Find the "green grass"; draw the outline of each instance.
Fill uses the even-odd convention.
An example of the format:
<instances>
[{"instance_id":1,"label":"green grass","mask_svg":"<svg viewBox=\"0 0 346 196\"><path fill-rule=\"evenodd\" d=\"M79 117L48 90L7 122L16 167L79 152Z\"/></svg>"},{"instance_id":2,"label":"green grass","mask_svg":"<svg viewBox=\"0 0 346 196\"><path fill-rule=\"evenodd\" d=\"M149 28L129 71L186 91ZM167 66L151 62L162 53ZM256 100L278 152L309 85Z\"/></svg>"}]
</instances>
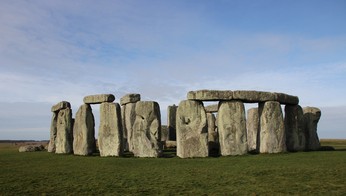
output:
<instances>
[{"instance_id":1,"label":"green grass","mask_svg":"<svg viewBox=\"0 0 346 196\"><path fill-rule=\"evenodd\" d=\"M17 152L17 147L10 147L0 146L0 195L115 195L241 195L274 195L279 194L292 195L346 195L346 151L341 150L335 151L306 152L274 154L251 155L228 157L188 159L172 158L117 158L113 157L105 158L96 156L84 157L69 155L58 155L45 152L21 153ZM346 145L345 139L343 144Z\"/></svg>"}]
</instances>

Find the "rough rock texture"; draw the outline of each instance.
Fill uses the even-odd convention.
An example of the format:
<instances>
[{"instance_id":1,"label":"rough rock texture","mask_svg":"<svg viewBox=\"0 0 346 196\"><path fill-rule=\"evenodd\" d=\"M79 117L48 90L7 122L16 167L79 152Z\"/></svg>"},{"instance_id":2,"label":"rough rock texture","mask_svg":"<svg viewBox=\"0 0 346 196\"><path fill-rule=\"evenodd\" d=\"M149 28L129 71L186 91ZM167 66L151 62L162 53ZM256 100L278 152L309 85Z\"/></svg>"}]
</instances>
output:
<instances>
[{"instance_id":1,"label":"rough rock texture","mask_svg":"<svg viewBox=\"0 0 346 196\"><path fill-rule=\"evenodd\" d=\"M45 150L45 147L42 145L27 145L19 147L19 152L28 152L41 151Z\"/></svg>"},{"instance_id":2,"label":"rough rock texture","mask_svg":"<svg viewBox=\"0 0 346 196\"><path fill-rule=\"evenodd\" d=\"M215 115L212 113L206 113L207 118L208 136L208 141L209 155L214 154L212 155L218 154L220 148L218 136L217 128L215 124L216 120Z\"/></svg>"},{"instance_id":3,"label":"rough rock texture","mask_svg":"<svg viewBox=\"0 0 346 196\"><path fill-rule=\"evenodd\" d=\"M321 110L315 107L305 107L303 108L304 116L305 127L306 139L306 144L307 150L317 150L320 148L320 144L317 132L317 125L321 116Z\"/></svg>"},{"instance_id":4,"label":"rough rock texture","mask_svg":"<svg viewBox=\"0 0 346 196\"><path fill-rule=\"evenodd\" d=\"M95 125L94 118L91 107L87 104L82 104L76 114L74 126L73 130L73 134L74 138L73 143L74 154L77 155L90 155L96 151L95 135L95 131L94 127Z\"/></svg>"},{"instance_id":5,"label":"rough rock texture","mask_svg":"<svg viewBox=\"0 0 346 196\"><path fill-rule=\"evenodd\" d=\"M167 118L168 134L168 140L172 141L176 141L176 112L178 107L175 105L171 105L173 106L168 106L167 111Z\"/></svg>"},{"instance_id":6,"label":"rough rock texture","mask_svg":"<svg viewBox=\"0 0 346 196\"><path fill-rule=\"evenodd\" d=\"M57 119L57 131L56 144L56 148L55 153L62 154L68 154L73 152L73 138L72 115L72 111L70 108L66 108L59 111Z\"/></svg>"},{"instance_id":7,"label":"rough rock texture","mask_svg":"<svg viewBox=\"0 0 346 196\"><path fill-rule=\"evenodd\" d=\"M57 122L58 112L53 112L52 121L51 119L50 134L50 140L49 142L47 151L50 152L55 153L56 147L57 128Z\"/></svg>"},{"instance_id":8,"label":"rough rock texture","mask_svg":"<svg viewBox=\"0 0 346 196\"><path fill-rule=\"evenodd\" d=\"M135 103L139 101L140 101L141 97L140 94L128 94L124 96L120 99L120 104L123 105L130 103Z\"/></svg>"},{"instance_id":9,"label":"rough rock texture","mask_svg":"<svg viewBox=\"0 0 346 196\"><path fill-rule=\"evenodd\" d=\"M177 133L177 154L180 158L199 157L207 157L209 153L208 150L208 134L206 114L204 107L202 102L198 101L188 100L184 100L180 102L177 111L177 119L176 123Z\"/></svg>"},{"instance_id":10,"label":"rough rock texture","mask_svg":"<svg viewBox=\"0 0 346 196\"><path fill-rule=\"evenodd\" d=\"M247 153L247 141L246 124L245 111L243 102L239 101L223 101L219 103L219 108L217 120L218 122L218 127L220 147L220 151L222 156L235 155L242 155Z\"/></svg>"},{"instance_id":11,"label":"rough rock texture","mask_svg":"<svg viewBox=\"0 0 346 196\"><path fill-rule=\"evenodd\" d=\"M138 101L135 108L136 116L133 128L134 137L133 142L133 150L134 156L139 157L158 157L162 155L161 134L161 121L159 104L157 102L149 101Z\"/></svg>"},{"instance_id":12,"label":"rough rock texture","mask_svg":"<svg viewBox=\"0 0 346 196\"><path fill-rule=\"evenodd\" d=\"M83 100L85 104L99 104L105 102L113 102L115 100L115 96L111 94L99 94L97 95L93 95L85 96Z\"/></svg>"},{"instance_id":13,"label":"rough rock texture","mask_svg":"<svg viewBox=\"0 0 346 196\"><path fill-rule=\"evenodd\" d=\"M121 117L121 109L119 103L102 103L100 106L100 122L98 136L98 145L100 153L100 156L121 156L123 152L123 141Z\"/></svg>"},{"instance_id":14,"label":"rough rock texture","mask_svg":"<svg viewBox=\"0 0 346 196\"><path fill-rule=\"evenodd\" d=\"M281 108L280 103L275 101L270 101L259 104L260 132L260 137L259 135L260 140L258 141L259 149L259 153L277 153L286 151L286 140L284 124L283 116Z\"/></svg>"},{"instance_id":15,"label":"rough rock texture","mask_svg":"<svg viewBox=\"0 0 346 196\"><path fill-rule=\"evenodd\" d=\"M276 101L281 102L279 103L284 104L297 105L299 102L299 98L296 96L294 96L282 93L275 93L276 97Z\"/></svg>"},{"instance_id":16,"label":"rough rock texture","mask_svg":"<svg viewBox=\"0 0 346 196\"><path fill-rule=\"evenodd\" d=\"M123 131L126 135L128 146L128 150L132 152L133 152L134 148L133 146L134 138L133 126L135 122L136 117L135 106L136 108L136 103L129 103L127 104L122 106L123 110Z\"/></svg>"},{"instance_id":17,"label":"rough rock texture","mask_svg":"<svg viewBox=\"0 0 346 196\"><path fill-rule=\"evenodd\" d=\"M56 112L62 109L71 108L71 104L69 102L65 101L62 101L58 103L53 106L52 106L51 110L52 112Z\"/></svg>"},{"instance_id":18,"label":"rough rock texture","mask_svg":"<svg viewBox=\"0 0 346 196\"><path fill-rule=\"evenodd\" d=\"M238 91L233 91L233 99L241 100L246 103L250 103L263 102L271 100L276 100L276 98L275 93L259 91L246 91L236 90Z\"/></svg>"},{"instance_id":19,"label":"rough rock texture","mask_svg":"<svg viewBox=\"0 0 346 196\"><path fill-rule=\"evenodd\" d=\"M207 101L211 101L228 100L232 100L233 94L233 92L231 91L213 90L200 90L196 91L192 91L188 92L187 97L188 100L194 100Z\"/></svg>"},{"instance_id":20,"label":"rough rock texture","mask_svg":"<svg viewBox=\"0 0 346 196\"><path fill-rule=\"evenodd\" d=\"M125 129L125 107L121 107L121 119L122 125L123 131L122 129L123 137L123 150L127 152L128 150L129 152L129 147L127 139L127 133Z\"/></svg>"},{"instance_id":21,"label":"rough rock texture","mask_svg":"<svg viewBox=\"0 0 346 196\"><path fill-rule=\"evenodd\" d=\"M167 125L161 125L161 141L163 142L168 140L168 129Z\"/></svg>"},{"instance_id":22,"label":"rough rock texture","mask_svg":"<svg viewBox=\"0 0 346 196\"><path fill-rule=\"evenodd\" d=\"M247 132L248 150L250 152L258 152L257 145L258 136L259 124L259 119L258 108L252 108L247 111Z\"/></svg>"},{"instance_id":23,"label":"rough rock texture","mask_svg":"<svg viewBox=\"0 0 346 196\"><path fill-rule=\"evenodd\" d=\"M304 126L304 120L303 109L298 105L286 105L285 108L285 122L286 142L286 146L288 151L301 151L305 150L306 146L306 142Z\"/></svg>"},{"instance_id":24,"label":"rough rock texture","mask_svg":"<svg viewBox=\"0 0 346 196\"><path fill-rule=\"evenodd\" d=\"M211 105L205 106L205 111L208 113L213 113L218 112L218 104L215 104Z\"/></svg>"}]
</instances>

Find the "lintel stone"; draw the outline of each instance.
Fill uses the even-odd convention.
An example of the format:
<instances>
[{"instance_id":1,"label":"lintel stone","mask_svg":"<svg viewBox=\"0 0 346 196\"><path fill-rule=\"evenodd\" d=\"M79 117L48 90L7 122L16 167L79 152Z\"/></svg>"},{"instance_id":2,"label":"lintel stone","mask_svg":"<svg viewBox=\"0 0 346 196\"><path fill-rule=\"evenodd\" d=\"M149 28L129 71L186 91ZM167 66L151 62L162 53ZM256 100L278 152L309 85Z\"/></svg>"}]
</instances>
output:
<instances>
[{"instance_id":1,"label":"lintel stone","mask_svg":"<svg viewBox=\"0 0 346 196\"><path fill-rule=\"evenodd\" d=\"M187 97L188 100L192 100L207 101L211 101L228 100L232 100L233 98L233 93L232 91L214 90L200 90L196 91L192 91L188 92Z\"/></svg>"},{"instance_id":2,"label":"lintel stone","mask_svg":"<svg viewBox=\"0 0 346 196\"><path fill-rule=\"evenodd\" d=\"M99 104L105 102L113 102L115 100L115 96L112 94L99 94L97 95L93 95L85 96L83 100L85 104Z\"/></svg>"},{"instance_id":3,"label":"lintel stone","mask_svg":"<svg viewBox=\"0 0 346 196\"><path fill-rule=\"evenodd\" d=\"M128 103L135 103L139 101L140 101L141 97L140 98L140 94L127 94L123 96L120 100L120 104L123 105L127 104Z\"/></svg>"},{"instance_id":4,"label":"lintel stone","mask_svg":"<svg viewBox=\"0 0 346 196\"><path fill-rule=\"evenodd\" d=\"M52 112L56 112L63 109L70 108L71 108L71 104L69 102L65 101L62 101L52 106L51 110Z\"/></svg>"},{"instance_id":5,"label":"lintel stone","mask_svg":"<svg viewBox=\"0 0 346 196\"><path fill-rule=\"evenodd\" d=\"M215 104L211 105L205 106L205 110L207 113L211 113L218 112L218 104Z\"/></svg>"}]
</instances>

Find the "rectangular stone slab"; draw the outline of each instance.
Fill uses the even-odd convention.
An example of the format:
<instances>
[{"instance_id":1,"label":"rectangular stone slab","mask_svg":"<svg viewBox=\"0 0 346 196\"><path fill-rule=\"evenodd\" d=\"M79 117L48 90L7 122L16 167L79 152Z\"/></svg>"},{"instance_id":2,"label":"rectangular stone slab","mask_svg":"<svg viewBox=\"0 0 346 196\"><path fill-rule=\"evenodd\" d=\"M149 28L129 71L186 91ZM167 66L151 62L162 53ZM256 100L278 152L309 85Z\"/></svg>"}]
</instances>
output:
<instances>
[{"instance_id":1,"label":"rectangular stone slab","mask_svg":"<svg viewBox=\"0 0 346 196\"><path fill-rule=\"evenodd\" d=\"M212 104L214 105L203 106L205 107L205 111L208 113L211 113L218 112L218 104Z\"/></svg>"},{"instance_id":2,"label":"rectangular stone slab","mask_svg":"<svg viewBox=\"0 0 346 196\"><path fill-rule=\"evenodd\" d=\"M213 90L200 90L196 91L192 91L188 92L187 97L188 100L192 100L207 101L211 101L228 100L232 100L233 98L233 92L231 91Z\"/></svg>"},{"instance_id":3,"label":"rectangular stone slab","mask_svg":"<svg viewBox=\"0 0 346 196\"><path fill-rule=\"evenodd\" d=\"M259 102L272 101L276 100L276 96L275 94L270 92L256 91L248 91L236 90L238 91L233 91L233 99L241 100L242 101L246 103L255 103Z\"/></svg>"},{"instance_id":4,"label":"rectangular stone slab","mask_svg":"<svg viewBox=\"0 0 346 196\"><path fill-rule=\"evenodd\" d=\"M99 104L105 102L113 102L115 100L115 96L112 94L99 94L97 95L93 95L85 96L83 100L85 102L83 103L90 104Z\"/></svg>"},{"instance_id":5,"label":"rectangular stone slab","mask_svg":"<svg viewBox=\"0 0 346 196\"><path fill-rule=\"evenodd\" d=\"M140 101L141 97L140 98L140 94L126 94L128 95L124 95L120 100L120 105L124 105L128 103L135 103L139 101Z\"/></svg>"},{"instance_id":6,"label":"rectangular stone slab","mask_svg":"<svg viewBox=\"0 0 346 196\"><path fill-rule=\"evenodd\" d=\"M65 101L62 101L52 106L51 110L52 112L56 112L62 109L71 108L71 104L69 102Z\"/></svg>"}]
</instances>

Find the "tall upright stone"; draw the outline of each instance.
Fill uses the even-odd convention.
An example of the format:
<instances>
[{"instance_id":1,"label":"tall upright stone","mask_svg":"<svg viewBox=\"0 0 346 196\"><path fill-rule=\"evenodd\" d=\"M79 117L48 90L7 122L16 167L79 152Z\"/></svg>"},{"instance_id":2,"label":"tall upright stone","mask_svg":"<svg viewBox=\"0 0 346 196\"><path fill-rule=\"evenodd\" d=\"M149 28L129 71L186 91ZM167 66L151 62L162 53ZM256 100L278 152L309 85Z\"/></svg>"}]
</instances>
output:
<instances>
[{"instance_id":1,"label":"tall upright stone","mask_svg":"<svg viewBox=\"0 0 346 196\"><path fill-rule=\"evenodd\" d=\"M177 106L175 105L171 105L173 106L168 106L167 111L167 118L168 134L168 140L172 141L176 141L176 116Z\"/></svg>"},{"instance_id":2,"label":"tall upright stone","mask_svg":"<svg viewBox=\"0 0 346 196\"><path fill-rule=\"evenodd\" d=\"M62 154L68 154L73 152L73 138L72 115L72 111L69 107L65 109L61 109L58 114L57 121L57 130L56 145L56 149L55 153Z\"/></svg>"},{"instance_id":3,"label":"tall upright stone","mask_svg":"<svg viewBox=\"0 0 346 196\"><path fill-rule=\"evenodd\" d=\"M259 126L259 119L258 108L252 108L247 111L247 133L248 151L251 152L258 152L257 145L258 136Z\"/></svg>"},{"instance_id":4,"label":"tall upright stone","mask_svg":"<svg viewBox=\"0 0 346 196\"><path fill-rule=\"evenodd\" d=\"M161 134L161 120L159 104L157 102L149 101L140 101L136 103L135 110L136 118L133 127L133 131L134 137L132 145L133 145L133 150L134 156L139 157L159 157L162 155Z\"/></svg>"},{"instance_id":5,"label":"tall upright stone","mask_svg":"<svg viewBox=\"0 0 346 196\"><path fill-rule=\"evenodd\" d=\"M123 110L124 110L123 123L123 131L126 135L126 137L128 145L128 150L131 152L133 152L134 148L133 141L134 143L134 137L133 126L135 122L136 116L135 107L136 109L136 103L127 103L127 104L122 106Z\"/></svg>"},{"instance_id":6,"label":"tall upright stone","mask_svg":"<svg viewBox=\"0 0 346 196\"><path fill-rule=\"evenodd\" d=\"M247 153L247 141L246 124L245 111L243 102L239 101L223 101L219 103L219 108L217 120L218 122L218 127L220 147L220 151L222 156L235 155L242 155Z\"/></svg>"},{"instance_id":7,"label":"tall upright stone","mask_svg":"<svg viewBox=\"0 0 346 196\"><path fill-rule=\"evenodd\" d=\"M96 151L95 134L95 124L94 117L92 111L92 110L89 104L82 104L76 114L74 126L73 131L74 129L73 134L74 138L73 143L74 154L77 155L90 155Z\"/></svg>"},{"instance_id":8,"label":"tall upright stone","mask_svg":"<svg viewBox=\"0 0 346 196\"><path fill-rule=\"evenodd\" d=\"M58 110L57 112L53 112L51 123L50 130L50 140L49 142L47 151L50 152L54 153L56 150L56 145L57 129L57 124Z\"/></svg>"},{"instance_id":9,"label":"tall upright stone","mask_svg":"<svg viewBox=\"0 0 346 196\"><path fill-rule=\"evenodd\" d=\"M122 141L123 141L121 117L121 111L119 103L101 103L100 108L100 121L98 137L98 145L100 153L100 156L121 156L123 152L123 146Z\"/></svg>"},{"instance_id":10,"label":"tall upright stone","mask_svg":"<svg viewBox=\"0 0 346 196\"><path fill-rule=\"evenodd\" d=\"M286 105L285 108L285 122L286 142L286 146L288 151L301 151L305 150L306 146L306 141L304 127L304 120L303 109L298 105Z\"/></svg>"},{"instance_id":11,"label":"tall upright stone","mask_svg":"<svg viewBox=\"0 0 346 196\"><path fill-rule=\"evenodd\" d=\"M305 127L306 139L306 146L308 150L317 150L320 148L320 144L319 139L317 132L317 125L321 116L321 110L315 107L305 107L303 108L304 116Z\"/></svg>"},{"instance_id":12,"label":"tall upright stone","mask_svg":"<svg viewBox=\"0 0 346 196\"><path fill-rule=\"evenodd\" d=\"M259 148L259 153L278 153L286 151L286 140L284 124L283 116L281 106L279 102L273 101L267 101L259 104L260 132Z\"/></svg>"},{"instance_id":13,"label":"tall upright stone","mask_svg":"<svg viewBox=\"0 0 346 196\"><path fill-rule=\"evenodd\" d=\"M207 118L208 136L208 141L209 155L218 155L219 153L220 146L219 143L218 134L216 124L216 118L214 114L210 112L207 112L206 114Z\"/></svg>"},{"instance_id":14,"label":"tall upright stone","mask_svg":"<svg viewBox=\"0 0 346 196\"><path fill-rule=\"evenodd\" d=\"M177 154L180 158L199 157L207 157L209 153L208 150L208 132L206 114L205 110L201 101L188 100L184 100L180 102L177 110L177 114L176 118L177 118L176 124L177 132Z\"/></svg>"}]
</instances>

